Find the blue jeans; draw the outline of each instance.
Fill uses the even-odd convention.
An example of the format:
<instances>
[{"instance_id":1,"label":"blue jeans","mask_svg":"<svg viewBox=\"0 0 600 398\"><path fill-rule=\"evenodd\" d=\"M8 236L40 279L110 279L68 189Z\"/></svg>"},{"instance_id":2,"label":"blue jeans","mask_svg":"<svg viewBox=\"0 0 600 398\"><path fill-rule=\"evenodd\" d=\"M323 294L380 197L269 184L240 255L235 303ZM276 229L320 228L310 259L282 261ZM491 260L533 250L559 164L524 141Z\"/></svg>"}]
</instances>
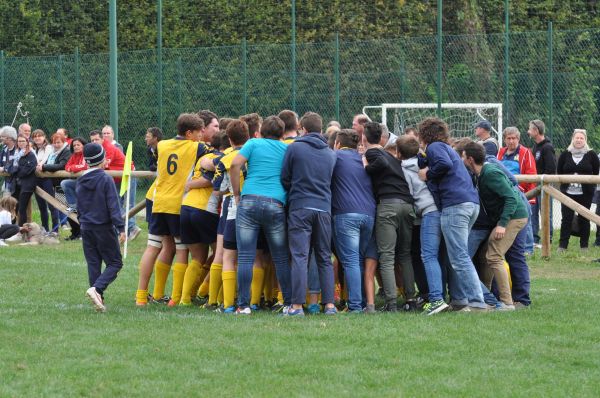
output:
<instances>
[{"instance_id":1,"label":"blue jeans","mask_svg":"<svg viewBox=\"0 0 600 398\"><path fill-rule=\"evenodd\" d=\"M468 253L468 240L469 232L477 217L479 210L479 205L469 202L464 203L444 208L441 213L441 227L443 236L445 241L453 275L452 280L455 282L452 291L453 301L458 304L484 308L485 305L481 288L481 284L473 263Z\"/></svg>"},{"instance_id":2,"label":"blue jeans","mask_svg":"<svg viewBox=\"0 0 600 398\"><path fill-rule=\"evenodd\" d=\"M468 240L468 251L470 258L474 257L481 244L489 238L491 231L486 229L487 230L483 230L471 229ZM494 294L492 294L488 288L480 280L480 284L482 291L485 303L489 305L496 306L499 302Z\"/></svg>"},{"instance_id":3,"label":"blue jeans","mask_svg":"<svg viewBox=\"0 0 600 398\"><path fill-rule=\"evenodd\" d=\"M512 296L514 303L519 302L526 305L531 305L530 294L530 279L528 266L524 255L524 251L527 232L525 226L517 235L512 245L505 254L505 258L510 270L512 283Z\"/></svg>"},{"instance_id":4,"label":"blue jeans","mask_svg":"<svg viewBox=\"0 0 600 398\"><path fill-rule=\"evenodd\" d=\"M347 213L334 216L333 221L334 230L333 228L334 242L339 260L344 270L346 284L348 291L348 306L349 310L361 310L363 301L362 296L362 275L364 272L364 261L367 248L373 232L375 219L371 216L357 213Z\"/></svg>"},{"instance_id":5,"label":"blue jeans","mask_svg":"<svg viewBox=\"0 0 600 398\"><path fill-rule=\"evenodd\" d=\"M65 195L66 202L69 207L76 209L77 205L76 193L75 189L76 187L76 179L68 179L60 182L60 185Z\"/></svg>"},{"instance_id":6,"label":"blue jeans","mask_svg":"<svg viewBox=\"0 0 600 398\"><path fill-rule=\"evenodd\" d=\"M440 245L442 237L441 222L441 213L438 211L433 211L422 216L420 236L421 244L421 254L427 279L429 290L428 298L430 302L443 300L443 284L442 269L439 260Z\"/></svg>"},{"instance_id":7,"label":"blue jeans","mask_svg":"<svg viewBox=\"0 0 600 398\"><path fill-rule=\"evenodd\" d=\"M331 216L328 212L301 208L290 210L288 218L288 226L289 248L291 256L291 264L292 304L305 304L307 287L307 270L311 248L315 255L318 269L321 290L322 304L330 304L334 302L334 283L333 266L331 260Z\"/></svg>"},{"instance_id":8,"label":"blue jeans","mask_svg":"<svg viewBox=\"0 0 600 398\"><path fill-rule=\"evenodd\" d=\"M266 238L276 271L276 275L284 298L284 305L291 305L290 269L288 262L288 250L286 230L286 218L284 206L279 202L267 197L252 195L245 195L241 200L237 210L236 225L236 234L238 253L238 306L247 307L250 301L250 289L253 272L253 264L255 259L257 243L259 234L262 229Z\"/></svg>"},{"instance_id":9,"label":"blue jeans","mask_svg":"<svg viewBox=\"0 0 600 398\"><path fill-rule=\"evenodd\" d=\"M309 258L308 273L307 279L308 293L311 294L320 294L321 291L320 284L318 266L316 260L314 251L312 252Z\"/></svg>"}]
</instances>

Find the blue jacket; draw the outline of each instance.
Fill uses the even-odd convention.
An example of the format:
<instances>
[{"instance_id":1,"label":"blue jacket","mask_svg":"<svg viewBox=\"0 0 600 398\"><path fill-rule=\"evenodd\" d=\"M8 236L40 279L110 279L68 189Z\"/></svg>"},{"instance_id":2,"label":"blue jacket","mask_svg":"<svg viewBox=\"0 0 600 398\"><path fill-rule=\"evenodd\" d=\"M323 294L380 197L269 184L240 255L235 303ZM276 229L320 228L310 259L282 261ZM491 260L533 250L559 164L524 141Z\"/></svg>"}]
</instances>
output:
<instances>
[{"instance_id":1,"label":"blue jacket","mask_svg":"<svg viewBox=\"0 0 600 398\"><path fill-rule=\"evenodd\" d=\"M95 168L86 172L77 180L76 191L78 217L82 230L98 230L116 227L119 232L124 232L124 221L120 209L120 203L115 184L112 178L105 173L102 169Z\"/></svg>"},{"instance_id":2,"label":"blue jacket","mask_svg":"<svg viewBox=\"0 0 600 398\"><path fill-rule=\"evenodd\" d=\"M321 134L315 132L296 139L287 149L282 168L281 181L284 188L288 193L288 206L290 210L302 208L312 208L331 212L331 182L333 171L336 161L336 155L328 146L326 141Z\"/></svg>"},{"instance_id":3,"label":"blue jacket","mask_svg":"<svg viewBox=\"0 0 600 398\"><path fill-rule=\"evenodd\" d=\"M432 194L437 195L439 200L435 200L441 209L466 202L479 203L479 197L471 178L462 160L459 156L449 145L442 142L433 142L427 146L426 151L427 164L429 168L427 175L427 180L436 185L435 193L432 189Z\"/></svg>"},{"instance_id":4,"label":"blue jacket","mask_svg":"<svg viewBox=\"0 0 600 398\"><path fill-rule=\"evenodd\" d=\"M334 169L332 179L332 215L353 213L364 214L375 218L376 212L376 204L371 179L364 168L361 155L355 150L342 149L335 152L337 159Z\"/></svg>"}]
</instances>

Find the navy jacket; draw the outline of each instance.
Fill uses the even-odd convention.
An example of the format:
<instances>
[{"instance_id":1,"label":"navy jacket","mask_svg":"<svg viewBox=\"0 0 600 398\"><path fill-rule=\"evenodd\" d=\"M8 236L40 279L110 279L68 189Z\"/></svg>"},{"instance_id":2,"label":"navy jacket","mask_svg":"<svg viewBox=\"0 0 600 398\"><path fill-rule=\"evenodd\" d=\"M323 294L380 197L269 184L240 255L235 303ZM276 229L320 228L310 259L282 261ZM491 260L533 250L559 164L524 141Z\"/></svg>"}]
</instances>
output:
<instances>
[{"instance_id":1,"label":"navy jacket","mask_svg":"<svg viewBox=\"0 0 600 398\"><path fill-rule=\"evenodd\" d=\"M328 146L324 137L319 133L314 132L298 138L288 147L284 159L281 176L281 181L284 188L288 193L288 205L290 210L302 208L311 208L331 212L331 182L333 171L336 161L336 155Z\"/></svg>"},{"instance_id":2,"label":"navy jacket","mask_svg":"<svg viewBox=\"0 0 600 398\"><path fill-rule=\"evenodd\" d=\"M120 233L124 231L124 221L120 209L120 202L113 179L100 169L95 168L87 171L81 177L77 179L76 190L78 217L82 230L98 230L116 227Z\"/></svg>"},{"instance_id":3,"label":"navy jacket","mask_svg":"<svg viewBox=\"0 0 600 398\"><path fill-rule=\"evenodd\" d=\"M427 173L427 180L435 184L437 189L431 193L438 196L435 204L439 204L440 209L467 202L479 204L479 197L477 192L473 185L472 180L462 160L456 152L448 144L441 142L433 142L427 146L426 151L427 162L429 169Z\"/></svg>"},{"instance_id":4,"label":"navy jacket","mask_svg":"<svg viewBox=\"0 0 600 398\"><path fill-rule=\"evenodd\" d=\"M17 167L13 166L9 168L11 175L17 178L17 183L20 187L20 192L34 192L36 185L36 177L35 172L37 164L37 159L34 152L30 151L27 155L24 155L19 158Z\"/></svg>"},{"instance_id":5,"label":"navy jacket","mask_svg":"<svg viewBox=\"0 0 600 398\"><path fill-rule=\"evenodd\" d=\"M353 213L364 214L375 218L376 212L376 206L371 179L364 168L361 155L355 150L344 149L336 151L337 160L334 168L332 180L332 215Z\"/></svg>"}]
</instances>

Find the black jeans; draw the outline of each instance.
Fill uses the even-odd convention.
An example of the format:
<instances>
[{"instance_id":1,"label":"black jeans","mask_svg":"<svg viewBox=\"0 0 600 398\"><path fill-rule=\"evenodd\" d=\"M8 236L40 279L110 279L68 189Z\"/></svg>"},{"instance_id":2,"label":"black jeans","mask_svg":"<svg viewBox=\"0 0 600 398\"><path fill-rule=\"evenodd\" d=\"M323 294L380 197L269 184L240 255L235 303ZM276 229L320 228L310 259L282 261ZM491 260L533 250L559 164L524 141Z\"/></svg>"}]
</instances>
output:
<instances>
[{"instance_id":1,"label":"black jeans","mask_svg":"<svg viewBox=\"0 0 600 398\"><path fill-rule=\"evenodd\" d=\"M561 213L562 215L559 248L567 248L572 231L572 226L574 215L574 211L563 204L561 206ZM590 232L590 221L578 214L577 219L579 229L580 243L580 248L586 248L588 247ZM566 194L567 196L588 209L590 209L592 201L592 195L574 195Z\"/></svg>"}]
</instances>

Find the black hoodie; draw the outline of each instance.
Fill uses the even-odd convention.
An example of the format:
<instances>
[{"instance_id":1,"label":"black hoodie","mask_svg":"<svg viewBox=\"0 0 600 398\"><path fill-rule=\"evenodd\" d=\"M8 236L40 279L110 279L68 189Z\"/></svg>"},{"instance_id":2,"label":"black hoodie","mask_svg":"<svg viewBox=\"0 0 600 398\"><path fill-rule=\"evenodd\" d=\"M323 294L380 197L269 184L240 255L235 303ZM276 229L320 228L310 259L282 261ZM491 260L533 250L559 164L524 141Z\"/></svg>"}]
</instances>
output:
<instances>
[{"instance_id":1,"label":"black hoodie","mask_svg":"<svg viewBox=\"0 0 600 398\"><path fill-rule=\"evenodd\" d=\"M120 209L120 203L115 184L112 178L105 173L102 169L94 168L85 172L77 181L76 190L78 217L82 230L97 230L116 227L119 232L124 232L124 221Z\"/></svg>"}]
</instances>

